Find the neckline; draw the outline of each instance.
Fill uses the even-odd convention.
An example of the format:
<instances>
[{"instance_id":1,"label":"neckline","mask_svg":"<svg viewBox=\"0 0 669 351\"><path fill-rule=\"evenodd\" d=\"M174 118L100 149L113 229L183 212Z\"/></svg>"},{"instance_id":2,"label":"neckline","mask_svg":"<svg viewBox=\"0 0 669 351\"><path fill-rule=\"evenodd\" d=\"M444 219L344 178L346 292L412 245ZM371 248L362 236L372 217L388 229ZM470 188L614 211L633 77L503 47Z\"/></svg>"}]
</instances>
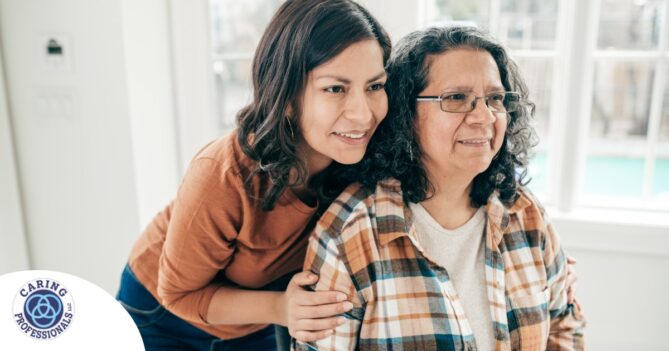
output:
<instances>
[{"instance_id":1,"label":"neckline","mask_svg":"<svg viewBox=\"0 0 669 351\"><path fill-rule=\"evenodd\" d=\"M485 212L483 207L479 207L471 218L467 220L464 224L454 229L449 229L442 227L427 210L419 203L410 203L409 206L414 214L414 219L427 225L441 234L443 234L454 237L467 237L467 234L472 232L471 229L481 224L481 221L485 220Z\"/></svg>"}]
</instances>

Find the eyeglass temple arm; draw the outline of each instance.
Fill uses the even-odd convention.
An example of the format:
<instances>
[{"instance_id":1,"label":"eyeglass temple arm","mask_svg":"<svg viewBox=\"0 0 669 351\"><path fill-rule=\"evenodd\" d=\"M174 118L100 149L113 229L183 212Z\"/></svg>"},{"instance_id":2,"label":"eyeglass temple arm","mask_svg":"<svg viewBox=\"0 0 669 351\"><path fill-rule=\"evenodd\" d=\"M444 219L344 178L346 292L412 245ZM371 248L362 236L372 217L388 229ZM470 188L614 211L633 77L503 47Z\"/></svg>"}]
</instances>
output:
<instances>
[{"instance_id":1,"label":"eyeglass temple arm","mask_svg":"<svg viewBox=\"0 0 669 351\"><path fill-rule=\"evenodd\" d=\"M439 96L420 96L416 98L416 101L440 101L443 99Z\"/></svg>"}]
</instances>

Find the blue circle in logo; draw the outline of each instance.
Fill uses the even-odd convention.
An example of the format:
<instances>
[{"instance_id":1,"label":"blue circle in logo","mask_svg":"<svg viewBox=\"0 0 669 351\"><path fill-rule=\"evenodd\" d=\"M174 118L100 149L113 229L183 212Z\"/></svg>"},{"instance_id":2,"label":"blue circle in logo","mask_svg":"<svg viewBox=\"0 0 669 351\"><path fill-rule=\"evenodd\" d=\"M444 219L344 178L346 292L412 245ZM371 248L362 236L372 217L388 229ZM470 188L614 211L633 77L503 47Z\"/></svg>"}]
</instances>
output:
<instances>
[{"instance_id":1,"label":"blue circle in logo","mask_svg":"<svg viewBox=\"0 0 669 351\"><path fill-rule=\"evenodd\" d=\"M37 329L48 329L56 325L61 320L63 313L63 304L61 299L55 292L48 290L37 290L30 294L26 299L24 305L24 314L27 322Z\"/></svg>"}]
</instances>

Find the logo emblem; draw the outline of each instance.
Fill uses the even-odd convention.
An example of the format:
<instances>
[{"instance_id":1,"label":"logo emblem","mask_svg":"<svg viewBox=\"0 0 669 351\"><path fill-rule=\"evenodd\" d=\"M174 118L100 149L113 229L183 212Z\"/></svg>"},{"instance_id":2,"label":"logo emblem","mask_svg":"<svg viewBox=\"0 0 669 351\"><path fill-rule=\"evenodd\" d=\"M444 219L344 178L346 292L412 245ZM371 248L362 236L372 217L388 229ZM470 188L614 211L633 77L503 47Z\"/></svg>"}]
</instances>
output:
<instances>
[{"instance_id":1,"label":"logo emblem","mask_svg":"<svg viewBox=\"0 0 669 351\"><path fill-rule=\"evenodd\" d=\"M14 302L14 320L20 330L25 334L33 338L43 340L56 338L62 334L69 326L74 316L74 304L70 292L60 283L52 279L35 279L26 283L17 293Z\"/></svg>"}]
</instances>

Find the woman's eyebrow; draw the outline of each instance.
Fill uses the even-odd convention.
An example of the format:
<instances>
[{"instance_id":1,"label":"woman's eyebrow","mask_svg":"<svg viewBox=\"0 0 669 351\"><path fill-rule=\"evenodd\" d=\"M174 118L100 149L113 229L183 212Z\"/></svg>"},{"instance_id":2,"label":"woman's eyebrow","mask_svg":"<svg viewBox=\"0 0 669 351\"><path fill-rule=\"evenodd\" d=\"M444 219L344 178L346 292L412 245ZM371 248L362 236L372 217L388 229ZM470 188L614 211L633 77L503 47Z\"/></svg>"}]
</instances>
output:
<instances>
[{"instance_id":1,"label":"woman's eyebrow","mask_svg":"<svg viewBox=\"0 0 669 351\"><path fill-rule=\"evenodd\" d=\"M328 79L333 79L346 84L350 84L351 82L349 79L342 77L334 75L323 75L315 78L315 80Z\"/></svg>"},{"instance_id":2,"label":"woman's eyebrow","mask_svg":"<svg viewBox=\"0 0 669 351\"><path fill-rule=\"evenodd\" d=\"M459 86L448 86L440 91L443 93L444 92L472 92L473 90L471 86L457 85ZM506 90L503 86L499 85L495 85L493 86L489 86L485 88L486 93L489 92L505 91Z\"/></svg>"},{"instance_id":3,"label":"woman's eyebrow","mask_svg":"<svg viewBox=\"0 0 669 351\"><path fill-rule=\"evenodd\" d=\"M335 75L327 74L328 75L324 75L316 77L315 80L328 79L333 79L346 84L350 84L351 80L350 79ZM377 80L385 76L386 72L384 71L380 73L371 78L371 79L367 80L367 83L369 83Z\"/></svg>"},{"instance_id":4,"label":"woman's eyebrow","mask_svg":"<svg viewBox=\"0 0 669 351\"><path fill-rule=\"evenodd\" d=\"M368 80L367 83L369 83L380 79L386 76L386 72L384 71L380 73Z\"/></svg>"},{"instance_id":5,"label":"woman's eyebrow","mask_svg":"<svg viewBox=\"0 0 669 351\"><path fill-rule=\"evenodd\" d=\"M463 86L459 85L461 86L447 86L444 88L440 90L443 92L470 92L473 90L471 86Z\"/></svg>"}]
</instances>

